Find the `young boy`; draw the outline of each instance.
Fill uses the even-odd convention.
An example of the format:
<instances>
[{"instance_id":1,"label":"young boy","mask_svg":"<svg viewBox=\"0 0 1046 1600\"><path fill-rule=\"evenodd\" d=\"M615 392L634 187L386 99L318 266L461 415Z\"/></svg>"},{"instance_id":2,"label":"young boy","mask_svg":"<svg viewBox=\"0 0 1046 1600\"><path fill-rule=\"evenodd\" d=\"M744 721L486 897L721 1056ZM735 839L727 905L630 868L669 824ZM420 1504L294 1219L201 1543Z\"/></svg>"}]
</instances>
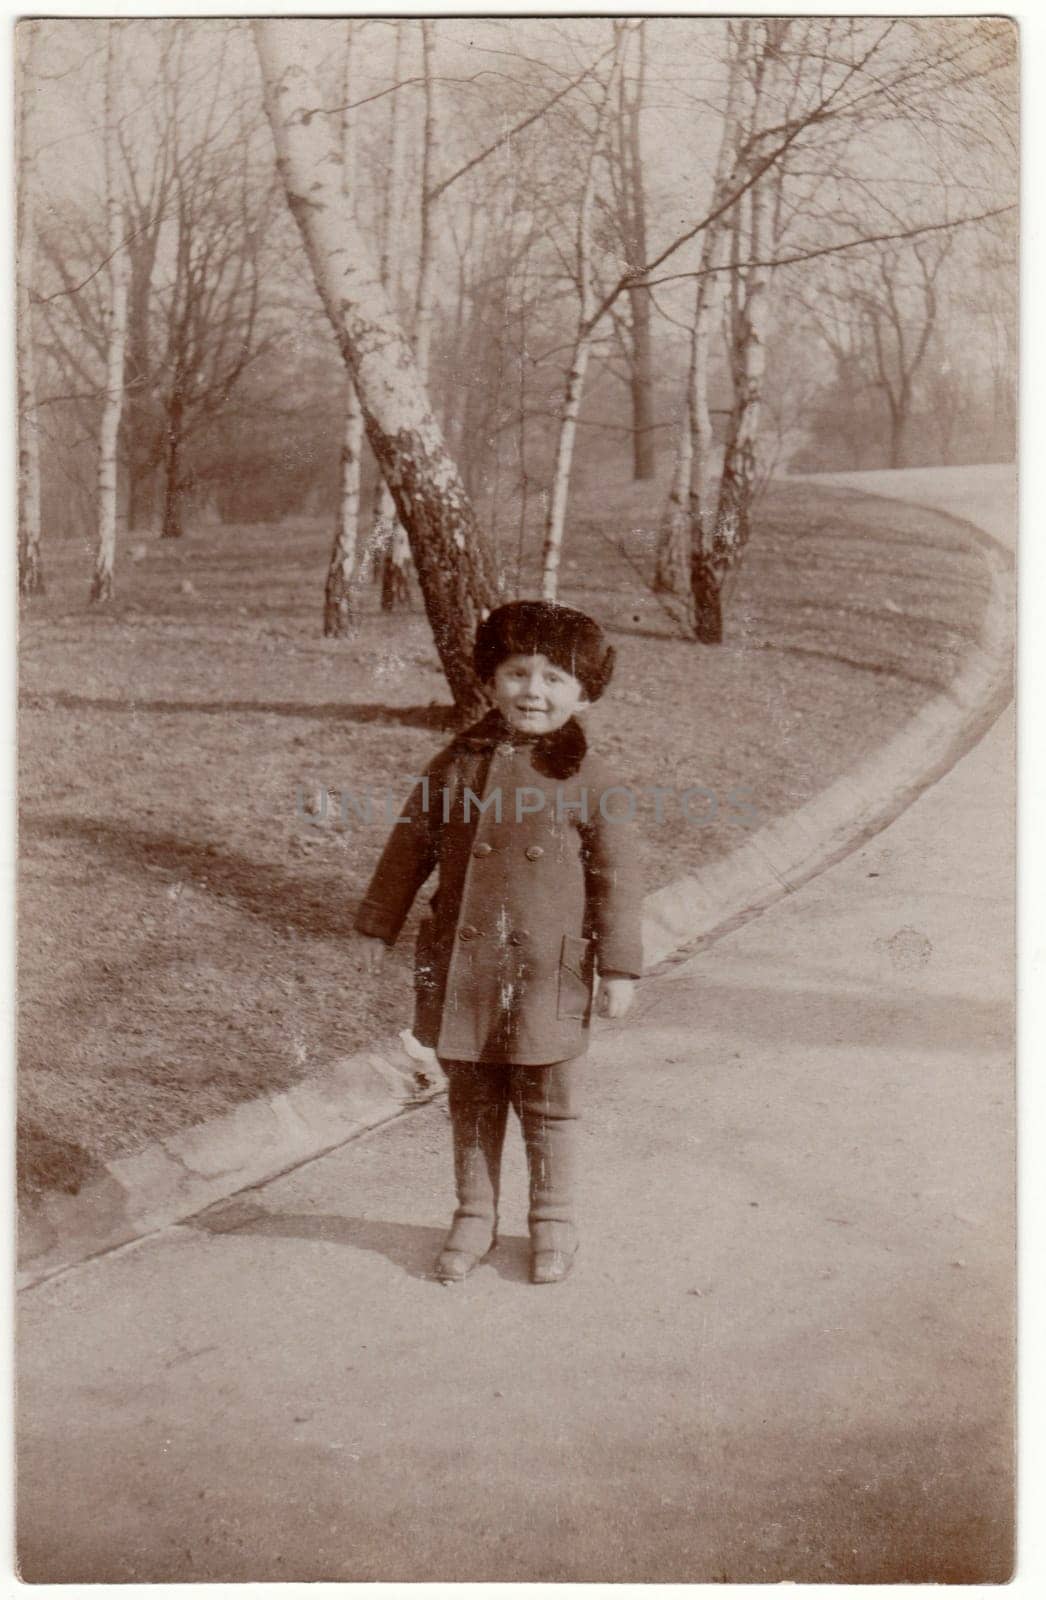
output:
<instances>
[{"instance_id":1,"label":"young boy","mask_svg":"<svg viewBox=\"0 0 1046 1600\"><path fill-rule=\"evenodd\" d=\"M355 920L366 965L374 971L397 936L420 887L438 866L438 888L419 931L415 959L415 1036L434 1049L447 1076L458 1206L435 1270L442 1282L460 1282L495 1244L501 1156L510 1103L522 1123L530 1181L531 1282L548 1285L567 1277L577 1249L574 1206L578 1059L587 1048L594 976L599 974L601 1014L615 1019L627 1014L642 967L639 893L630 838L634 799L589 751L578 718L610 682L615 653L595 621L580 611L544 601L519 601L496 609L479 625L474 664L496 707L436 756L395 826Z\"/></svg>"}]
</instances>

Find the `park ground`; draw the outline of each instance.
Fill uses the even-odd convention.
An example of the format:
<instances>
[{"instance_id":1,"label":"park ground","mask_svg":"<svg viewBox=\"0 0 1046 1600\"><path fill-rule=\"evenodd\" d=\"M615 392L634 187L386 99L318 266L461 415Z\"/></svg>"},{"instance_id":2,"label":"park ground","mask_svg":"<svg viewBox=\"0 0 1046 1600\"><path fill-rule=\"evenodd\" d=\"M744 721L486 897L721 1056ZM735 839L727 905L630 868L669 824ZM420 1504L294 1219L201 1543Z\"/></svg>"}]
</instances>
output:
<instances>
[{"instance_id":1,"label":"park ground","mask_svg":"<svg viewBox=\"0 0 1046 1600\"><path fill-rule=\"evenodd\" d=\"M764 913L643 986L636 1015L598 1028L588 1063L583 1244L573 1276L552 1290L526 1282L525 1196L518 1134L508 1147L502 1244L464 1286L448 1290L430 1276L452 1201L447 1126L439 1101L193 1218L43 1283L21 1295L18 1525L22 1577L37 1582L266 1580L1003 1583L1013 1564L1013 736L1008 712L954 767L877 837ZM1012 532L1010 475L994 468L990 530ZM962 513L964 479L899 481Z\"/></svg>"},{"instance_id":2,"label":"park ground","mask_svg":"<svg viewBox=\"0 0 1046 1600\"><path fill-rule=\"evenodd\" d=\"M397 801L442 739L447 693L417 593L409 613L382 616L372 587L362 589L359 628L347 641L317 637L329 530L317 524L203 528L176 542L133 537L121 546L115 604L102 612L85 604L91 553L76 541L48 543L48 593L25 610L21 628L20 1107L19 1174L22 1193L79 1186L106 1159L224 1110L235 1101L273 1091L409 1023L409 926L381 983L349 972L345 947L354 908L383 841L386 791ZM750 552L730 602L728 642L710 650L685 639L677 603L650 593L653 541L665 484L634 485L607 473L578 493L566 555L563 598L604 618L620 654L616 683L591 718L591 735L628 784L710 788L722 804L708 827L642 816L645 885L650 890L728 851L744 838L742 817L724 798L742 785L759 821L793 810L887 739L951 677L982 616L987 587L984 563L960 528L922 510L807 483L775 484L761 502ZM375 795L374 822L338 826L336 801L323 819L307 810L321 790ZM534 572L516 568L514 532L499 547L510 584L534 593Z\"/></svg>"}]
</instances>

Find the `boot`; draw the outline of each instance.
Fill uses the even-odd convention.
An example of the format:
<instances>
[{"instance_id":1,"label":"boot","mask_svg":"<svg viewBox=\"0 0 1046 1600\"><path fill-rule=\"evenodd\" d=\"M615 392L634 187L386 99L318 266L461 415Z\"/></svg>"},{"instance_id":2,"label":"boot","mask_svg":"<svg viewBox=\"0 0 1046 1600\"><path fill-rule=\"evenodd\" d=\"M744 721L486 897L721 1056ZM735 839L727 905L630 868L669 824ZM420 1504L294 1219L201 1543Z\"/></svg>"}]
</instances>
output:
<instances>
[{"instance_id":1,"label":"boot","mask_svg":"<svg viewBox=\"0 0 1046 1600\"><path fill-rule=\"evenodd\" d=\"M509 1105L507 1068L464 1062L445 1062L454 1150L455 1182L458 1204L451 1227L436 1264L435 1275L443 1283L463 1282L476 1265L494 1250L497 1242L497 1219L501 1161Z\"/></svg>"}]
</instances>

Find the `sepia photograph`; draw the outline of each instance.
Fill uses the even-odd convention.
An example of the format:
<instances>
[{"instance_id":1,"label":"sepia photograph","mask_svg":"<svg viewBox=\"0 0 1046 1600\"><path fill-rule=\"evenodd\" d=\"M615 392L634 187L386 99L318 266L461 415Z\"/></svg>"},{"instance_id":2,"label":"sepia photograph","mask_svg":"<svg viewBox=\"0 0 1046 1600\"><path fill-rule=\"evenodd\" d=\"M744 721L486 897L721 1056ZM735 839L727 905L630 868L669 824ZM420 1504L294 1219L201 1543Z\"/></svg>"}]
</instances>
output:
<instances>
[{"instance_id":1,"label":"sepia photograph","mask_svg":"<svg viewBox=\"0 0 1046 1600\"><path fill-rule=\"evenodd\" d=\"M21 16L8 20L13 55L12 626L17 628L15 1578L33 1585L242 1583L1009 1584L1017 1562L1016 610L1021 28L1005 15L490 13Z\"/></svg>"}]
</instances>

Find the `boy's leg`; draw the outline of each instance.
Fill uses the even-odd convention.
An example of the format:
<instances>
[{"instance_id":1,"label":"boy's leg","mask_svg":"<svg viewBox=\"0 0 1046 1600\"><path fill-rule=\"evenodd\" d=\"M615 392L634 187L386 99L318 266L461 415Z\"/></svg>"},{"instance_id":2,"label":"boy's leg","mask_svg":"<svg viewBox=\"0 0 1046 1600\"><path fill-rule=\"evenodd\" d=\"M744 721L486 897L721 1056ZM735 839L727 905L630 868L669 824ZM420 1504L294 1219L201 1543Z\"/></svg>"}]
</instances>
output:
<instances>
[{"instance_id":1,"label":"boy's leg","mask_svg":"<svg viewBox=\"0 0 1046 1600\"><path fill-rule=\"evenodd\" d=\"M579 1097L580 1060L572 1060L545 1066L513 1066L511 1088L513 1105L521 1121L527 1153L530 1182L529 1219L532 1253L555 1253L562 1259L547 1282L565 1274L577 1245L576 1225L577 1123L580 1112Z\"/></svg>"},{"instance_id":2,"label":"boy's leg","mask_svg":"<svg viewBox=\"0 0 1046 1600\"><path fill-rule=\"evenodd\" d=\"M448 1100L453 1136L455 1179L458 1207L443 1249L478 1257L488 1252L496 1233L501 1161L509 1103L509 1070L504 1066L458 1061L441 1062L448 1079Z\"/></svg>"}]
</instances>

